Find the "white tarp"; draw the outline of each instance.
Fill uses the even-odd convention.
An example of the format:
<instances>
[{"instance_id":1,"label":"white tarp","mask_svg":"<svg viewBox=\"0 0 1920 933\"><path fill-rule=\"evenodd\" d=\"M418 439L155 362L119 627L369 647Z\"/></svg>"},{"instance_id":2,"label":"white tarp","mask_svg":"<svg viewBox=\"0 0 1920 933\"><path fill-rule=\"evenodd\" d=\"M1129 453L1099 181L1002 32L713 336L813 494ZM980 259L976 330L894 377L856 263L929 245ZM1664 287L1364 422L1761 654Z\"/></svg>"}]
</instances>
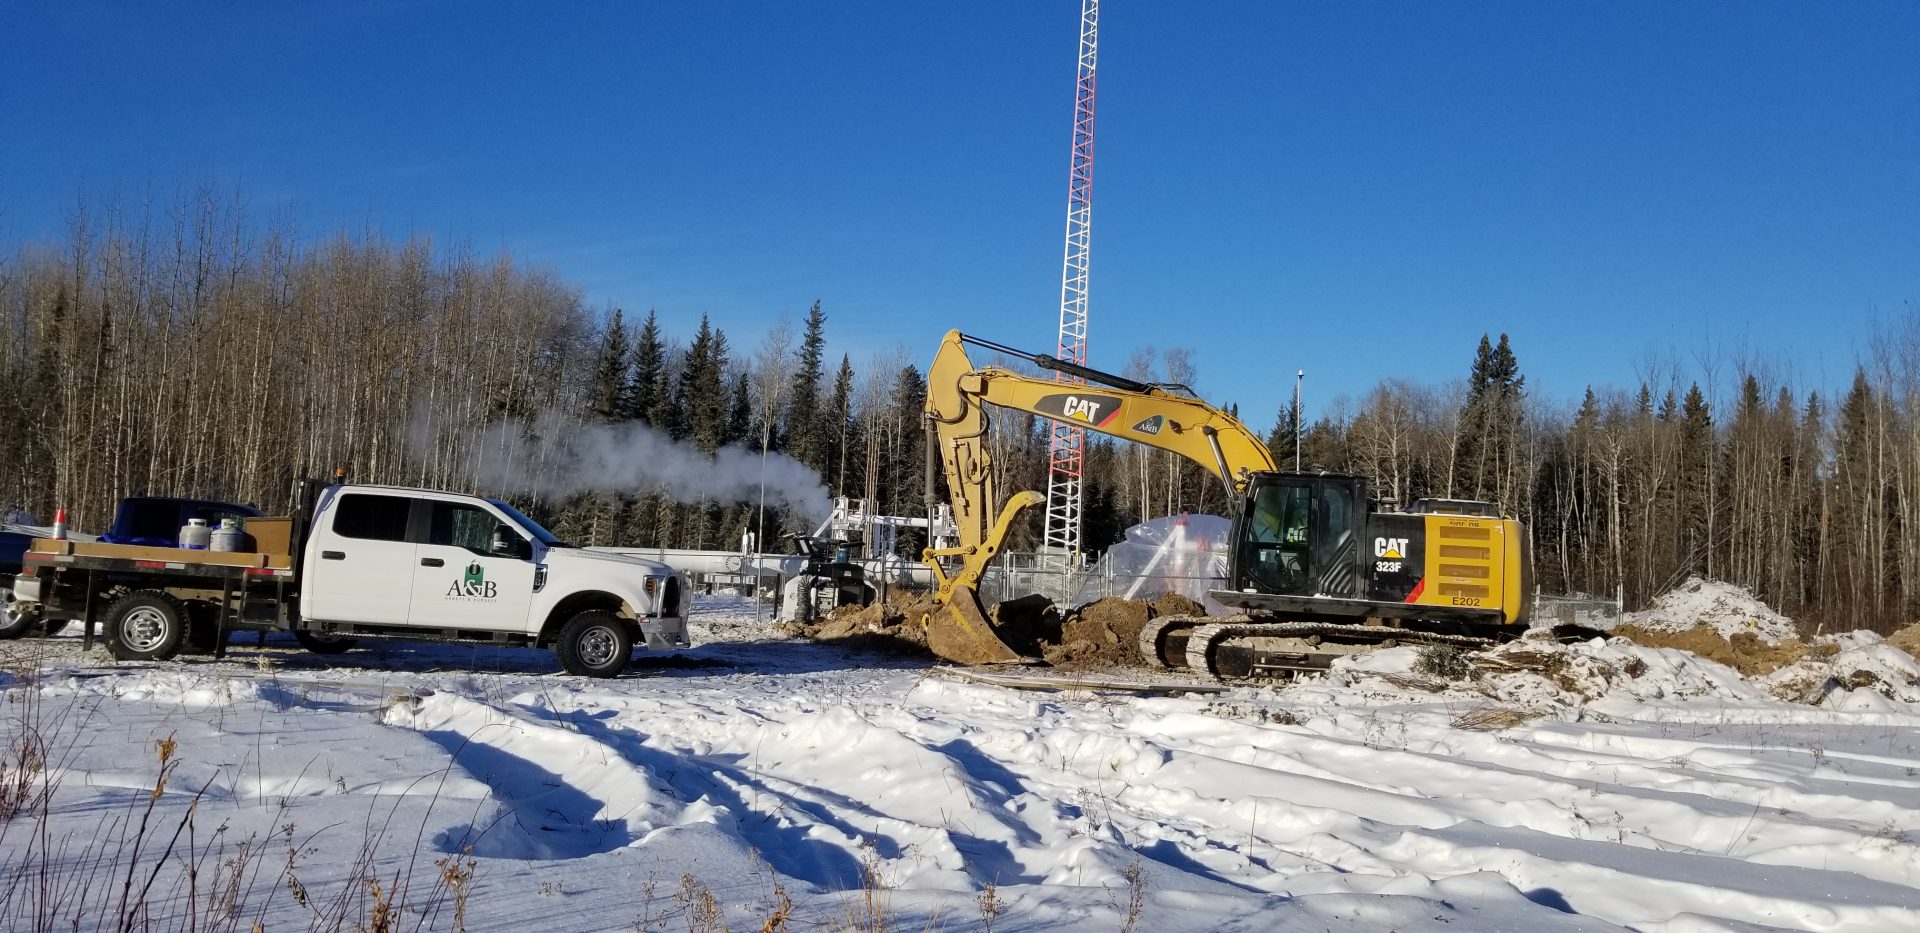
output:
<instances>
[{"instance_id":1,"label":"white tarp","mask_svg":"<svg viewBox=\"0 0 1920 933\"><path fill-rule=\"evenodd\" d=\"M1081 605L1109 596L1146 600L1168 592L1181 594L1206 606L1209 614L1225 614L1227 609L1207 599L1207 591L1226 587L1231 521L1218 516L1200 514L1170 516L1150 520L1126 529L1125 540L1110 547L1091 569L1072 605Z\"/></svg>"}]
</instances>

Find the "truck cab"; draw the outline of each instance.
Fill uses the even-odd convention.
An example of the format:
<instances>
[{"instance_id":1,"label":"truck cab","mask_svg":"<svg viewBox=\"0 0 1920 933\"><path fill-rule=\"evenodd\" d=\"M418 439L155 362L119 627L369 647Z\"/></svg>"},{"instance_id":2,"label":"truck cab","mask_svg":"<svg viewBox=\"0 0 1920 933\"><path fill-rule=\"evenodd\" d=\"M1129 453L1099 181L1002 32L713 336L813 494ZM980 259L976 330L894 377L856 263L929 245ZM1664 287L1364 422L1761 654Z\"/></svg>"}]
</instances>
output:
<instances>
[{"instance_id":1,"label":"truck cab","mask_svg":"<svg viewBox=\"0 0 1920 933\"><path fill-rule=\"evenodd\" d=\"M655 649L686 647L684 620L688 589L677 573L666 565L636 557L588 551L566 543L503 500L429 490L376 486L333 486L322 492L301 558L303 621L326 632L388 634L399 628L429 630L462 640L542 639L551 622L564 625L567 617L592 607L634 622L636 639Z\"/></svg>"}]
</instances>

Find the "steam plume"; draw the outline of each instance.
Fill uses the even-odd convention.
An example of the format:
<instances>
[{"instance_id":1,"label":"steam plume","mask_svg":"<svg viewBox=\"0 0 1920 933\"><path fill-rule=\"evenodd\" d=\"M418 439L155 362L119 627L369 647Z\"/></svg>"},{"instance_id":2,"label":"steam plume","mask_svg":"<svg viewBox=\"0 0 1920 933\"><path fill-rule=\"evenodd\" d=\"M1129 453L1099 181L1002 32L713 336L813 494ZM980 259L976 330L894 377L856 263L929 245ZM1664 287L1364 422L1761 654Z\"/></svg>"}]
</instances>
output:
<instances>
[{"instance_id":1,"label":"steam plume","mask_svg":"<svg viewBox=\"0 0 1920 933\"><path fill-rule=\"evenodd\" d=\"M588 424L550 412L530 421L506 421L491 426L476 439L474 476L482 486L560 496L589 492L661 493L679 504L704 501L757 503L764 478L766 505L794 512L814 520L823 519L831 509L828 491L817 472L785 454L770 453L763 459L759 451L737 446L722 447L712 456L640 423Z\"/></svg>"}]
</instances>

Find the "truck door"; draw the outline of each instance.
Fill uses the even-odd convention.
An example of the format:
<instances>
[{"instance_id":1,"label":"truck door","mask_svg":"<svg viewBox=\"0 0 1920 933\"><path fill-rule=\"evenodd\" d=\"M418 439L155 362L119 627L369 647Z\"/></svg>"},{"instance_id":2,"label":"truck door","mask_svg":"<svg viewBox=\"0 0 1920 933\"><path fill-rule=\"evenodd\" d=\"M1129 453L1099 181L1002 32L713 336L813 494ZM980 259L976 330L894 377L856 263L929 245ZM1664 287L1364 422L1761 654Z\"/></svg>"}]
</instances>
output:
<instances>
[{"instance_id":1,"label":"truck door","mask_svg":"<svg viewBox=\"0 0 1920 933\"><path fill-rule=\"evenodd\" d=\"M476 503L430 500L422 503L429 513L418 549L411 600L410 623L422 627L522 632L528 629L535 575L531 545L516 527ZM493 549L496 543L507 545L499 553Z\"/></svg>"},{"instance_id":2,"label":"truck door","mask_svg":"<svg viewBox=\"0 0 1920 933\"><path fill-rule=\"evenodd\" d=\"M407 539L412 498L361 492L344 492L329 502L316 519L316 528L306 550L302 590L303 614L308 618L327 621L401 624L407 621L413 588L416 545Z\"/></svg>"}]
</instances>

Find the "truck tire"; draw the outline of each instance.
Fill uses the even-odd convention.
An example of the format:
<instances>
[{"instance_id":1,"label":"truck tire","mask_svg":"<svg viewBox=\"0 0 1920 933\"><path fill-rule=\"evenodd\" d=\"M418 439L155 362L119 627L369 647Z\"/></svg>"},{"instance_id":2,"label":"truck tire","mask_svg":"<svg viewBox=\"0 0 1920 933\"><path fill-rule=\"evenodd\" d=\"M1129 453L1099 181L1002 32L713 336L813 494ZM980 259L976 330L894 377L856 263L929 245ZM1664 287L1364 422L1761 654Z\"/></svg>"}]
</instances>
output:
<instances>
[{"instance_id":1,"label":"truck tire","mask_svg":"<svg viewBox=\"0 0 1920 933\"><path fill-rule=\"evenodd\" d=\"M351 650L357 643L356 639L348 637L326 635L308 631L294 631L294 636L300 645L308 651L320 655L339 655Z\"/></svg>"},{"instance_id":2,"label":"truck tire","mask_svg":"<svg viewBox=\"0 0 1920 933\"><path fill-rule=\"evenodd\" d=\"M186 639L188 616L184 607L173 597L160 590L141 590L124 596L108 608L103 638L109 651L117 660L168 660L178 654Z\"/></svg>"},{"instance_id":3,"label":"truck tire","mask_svg":"<svg viewBox=\"0 0 1920 933\"><path fill-rule=\"evenodd\" d=\"M0 639L9 640L18 638L30 633L38 619L37 614L24 612L17 607L11 587L0 587Z\"/></svg>"},{"instance_id":4,"label":"truck tire","mask_svg":"<svg viewBox=\"0 0 1920 933\"><path fill-rule=\"evenodd\" d=\"M564 669L573 675L612 679L623 672L631 657L633 643L629 624L610 610L587 610L574 615L561 627L554 649Z\"/></svg>"}]
</instances>

